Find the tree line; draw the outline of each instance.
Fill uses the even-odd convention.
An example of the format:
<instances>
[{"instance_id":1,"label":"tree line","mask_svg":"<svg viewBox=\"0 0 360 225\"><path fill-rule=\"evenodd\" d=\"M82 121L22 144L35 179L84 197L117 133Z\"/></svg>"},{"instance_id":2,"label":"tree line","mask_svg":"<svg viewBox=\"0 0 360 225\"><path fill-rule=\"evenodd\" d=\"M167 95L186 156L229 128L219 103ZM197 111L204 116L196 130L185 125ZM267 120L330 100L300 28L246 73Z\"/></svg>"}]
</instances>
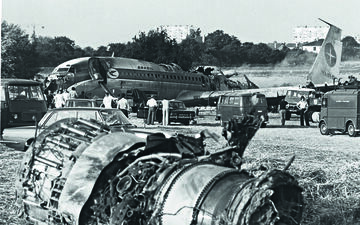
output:
<instances>
[{"instance_id":1,"label":"tree line","mask_svg":"<svg viewBox=\"0 0 360 225\"><path fill-rule=\"evenodd\" d=\"M39 71L41 67L53 67L65 61L75 58L90 56L109 56L124 57L144 60L156 63L175 63L181 66L184 70L188 70L195 66L202 65L208 65L224 67L232 67L244 65L274 65L281 62L287 65L305 65L313 62L316 55L299 49L290 49L285 46L280 50L271 48L267 45L263 43L256 44L249 42L242 43L237 37L227 34L220 29L206 35L202 41L200 29L192 32L186 39L179 43L169 37L165 31L161 30L151 30L148 32L142 32L133 37L132 41L125 43L112 43L106 46L101 46L96 49L89 47L82 48L76 45L74 41L65 36L53 37L36 36L34 32L32 35L28 35L20 26L2 21L1 34L2 38L1 43L1 77L32 78ZM352 36L343 38L343 49L342 60L353 60L360 59L360 50L359 45Z\"/></svg>"}]
</instances>

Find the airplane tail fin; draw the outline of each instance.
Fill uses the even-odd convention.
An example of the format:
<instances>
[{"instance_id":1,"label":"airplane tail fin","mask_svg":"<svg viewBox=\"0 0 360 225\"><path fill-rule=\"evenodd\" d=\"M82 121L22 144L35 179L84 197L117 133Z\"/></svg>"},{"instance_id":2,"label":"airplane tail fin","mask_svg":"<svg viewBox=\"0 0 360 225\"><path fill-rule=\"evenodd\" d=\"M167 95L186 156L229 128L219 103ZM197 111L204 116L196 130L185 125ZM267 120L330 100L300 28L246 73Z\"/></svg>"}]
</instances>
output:
<instances>
[{"instance_id":1,"label":"airplane tail fin","mask_svg":"<svg viewBox=\"0 0 360 225\"><path fill-rule=\"evenodd\" d=\"M323 84L326 82L331 84L335 77L339 75L339 71L341 58L342 49L341 36L341 29L319 18L323 22L324 22L330 26L329 30L324 40L319 53L316 58L314 63L307 77L307 79L311 81L315 84Z\"/></svg>"}]
</instances>

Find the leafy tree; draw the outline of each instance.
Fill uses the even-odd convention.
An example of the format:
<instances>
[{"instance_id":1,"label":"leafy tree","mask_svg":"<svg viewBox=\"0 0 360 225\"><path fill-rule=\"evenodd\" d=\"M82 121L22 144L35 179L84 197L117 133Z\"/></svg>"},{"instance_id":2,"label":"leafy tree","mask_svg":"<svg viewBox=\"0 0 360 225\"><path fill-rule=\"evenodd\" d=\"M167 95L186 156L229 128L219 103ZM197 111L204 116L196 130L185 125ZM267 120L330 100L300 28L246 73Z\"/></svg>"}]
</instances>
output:
<instances>
[{"instance_id":1,"label":"leafy tree","mask_svg":"<svg viewBox=\"0 0 360 225\"><path fill-rule=\"evenodd\" d=\"M231 36L225 33L221 30L218 30L214 32L209 34L205 37L205 53L207 53L213 56L220 64L219 66L229 65L229 61L233 61L231 59L237 56L236 51L240 49L241 44L239 40L234 36Z\"/></svg>"},{"instance_id":2,"label":"leafy tree","mask_svg":"<svg viewBox=\"0 0 360 225\"><path fill-rule=\"evenodd\" d=\"M157 63L169 63L174 62L176 58L177 48L177 44L175 40L171 40L167 35L166 31L160 31L150 30L147 35L145 32L141 32L138 37L134 36L132 45L133 51L131 52L135 58L142 59L147 61L151 61Z\"/></svg>"},{"instance_id":3,"label":"leafy tree","mask_svg":"<svg viewBox=\"0 0 360 225\"><path fill-rule=\"evenodd\" d=\"M125 54L126 44L120 43L112 43L110 44L109 45L109 51L111 52L111 56L112 54L116 57L122 57L126 56L123 54Z\"/></svg>"},{"instance_id":4,"label":"leafy tree","mask_svg":"<svg viewBox=\"0 0 360 225\"><path fill-rule=\"evenodd\" d=\"M31 78L37 71L37 66L39 65L34 65L35 52L33 47L33 43L30 42L29 37L18 25L10 24L3 20L1 27L1 77Z\"/></svg>"},{"instance_id":5,"label":"leafy tree","mask_svg":"<svg viewBox=\"0 0 360 225\"><path fill-rule=\"evenodd\" d=\"M37 37L36 51L38 54L38 61L41 62L41 66L46 67L48 67L55 66L57 62L58 64L57 54L55 51L54 43L54 39L49 37L45 37L39 36L41 37Z\"/></svg>"},{"instance_id":6,"label":"leafy tree","mask_svg":"<svg viewBox=\"0 0 360 225\"><path fill-rule=\"evenodd\" d=\"M201 40L201 35L200 37L201 32L199 28L198 30L193 32L184 40L180 43L178 47L177 62L184 70L188 70L193 66L201 64L201 58L203 53L204 45Z\"/></svg>"},{"instance_id":7,"label":"leafy tree","mask_svg":"<svg viewBox=\"0 0 360 225\"><path fill-rule=\"evenodd\" d=\"M109 56L108 47L106 46L100 46L95 52L95 56Z\"/></svg>"},{"instance_id":8,"label":"leafy tree","mask_svg":"<svg viewBox=\"0 0 360 225\"><path fill-rule=\"evenodd\" d=\"M89 47L85 47L83 50L84 54L84 56L94 56L95 52L95 51L92 47L88 46Z\"/></svg>"},{"instance_id":9,"label":"leafy tree","mask_svg":"<svg viewBox=\"0 0 360 225\"><path fill-rule=\"evenodd\" d=\"M360 45L353 37L349 36L348 36L342 39L342 47L343 45L342 52L342 59L343 61L347 60L360 59Z\"/></svg>"}]
</instances>

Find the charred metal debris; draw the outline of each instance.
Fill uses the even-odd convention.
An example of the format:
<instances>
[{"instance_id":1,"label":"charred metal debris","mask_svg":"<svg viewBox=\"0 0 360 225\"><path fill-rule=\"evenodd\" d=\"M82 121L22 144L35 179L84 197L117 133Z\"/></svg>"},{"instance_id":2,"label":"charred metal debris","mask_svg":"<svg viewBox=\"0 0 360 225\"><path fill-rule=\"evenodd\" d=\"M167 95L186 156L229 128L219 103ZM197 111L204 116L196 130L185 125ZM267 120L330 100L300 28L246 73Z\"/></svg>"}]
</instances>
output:
<instances>
[{"instance_id":1,"label":"charred metal debris","mask_svg":"<svg viewBox=\"0 0 360 225\"><path fill-rule=\"evenodd\" d=\"M201 132L196 138L179 134L168 137L162 133L149 134L145 139L137 136L139 131L126 130L114 131L101 123L79 119L74 122L59 121L41 133L26 153L19 170L16 183L17 199L20 215L37 224L131 224L139 225L152 224L172 225L183 224L193 225L204 224L300 224L303 208L302 189L294 177L284 170L270 170L257 177L253 177L246 171L241 169L242 157L246 147L261 123L250 116L240 121L230 121L223 131L223 135L228 141L228 146L213 153L206 151L203 139L212 135L206 131Z\"/></svg>"}]
</instances>

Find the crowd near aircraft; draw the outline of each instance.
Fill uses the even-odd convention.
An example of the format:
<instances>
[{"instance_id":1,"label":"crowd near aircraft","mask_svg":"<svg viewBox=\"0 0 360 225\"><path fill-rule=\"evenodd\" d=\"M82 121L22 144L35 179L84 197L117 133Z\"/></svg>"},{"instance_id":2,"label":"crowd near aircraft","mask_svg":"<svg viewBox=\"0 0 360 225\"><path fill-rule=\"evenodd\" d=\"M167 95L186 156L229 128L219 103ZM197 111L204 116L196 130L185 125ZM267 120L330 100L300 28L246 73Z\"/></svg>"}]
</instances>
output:
<instances>
[{"instance_id":1,"label":"crowd near aircraft","mask_svg":"<svg viewBox=\"0 0 360 225\"><path fill-rule=\"evenodd\" d=\"M104 90L115 96L124 93L131 94L134 100L140 101L150 95L154 95L158 98L176 99L184 101L186 105L190 106L201 105L215 105L219 96L231 91L252 93L259 92L265 94L268 101L268 105L277 105L280 99L284 97L287 90L291 87L259 88L245 76L246 82L242 83L237 83L231 80L224 75L213 75L204 71L185 72L177 64L157 64L141 60L117 57L85 57L71 60L63 63L56 67L52 73L47 77L48 81L49 87L56 88L70 88L75 87L78 93L87 98L104 97ZM329 87L333 82L333 80L339 73L339 68L341 57L341 29L327 22L319 19L330 26L329 30L318 55L307 77L308 81L320 89Z\"/></svg>"}]
</instances>

